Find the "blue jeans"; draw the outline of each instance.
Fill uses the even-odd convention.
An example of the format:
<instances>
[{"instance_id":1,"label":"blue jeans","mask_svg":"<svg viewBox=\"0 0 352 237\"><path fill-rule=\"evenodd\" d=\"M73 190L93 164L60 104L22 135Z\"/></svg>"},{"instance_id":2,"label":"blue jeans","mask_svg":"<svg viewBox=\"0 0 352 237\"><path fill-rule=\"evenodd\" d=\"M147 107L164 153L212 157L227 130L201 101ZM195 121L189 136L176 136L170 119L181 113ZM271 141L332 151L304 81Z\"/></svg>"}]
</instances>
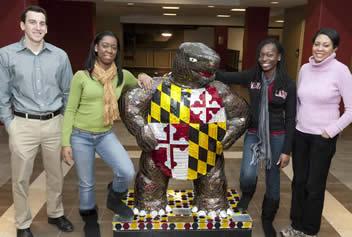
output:
<instances>
[{"instance_id":1,"label":"blue jeans","mask_svg":"<svg viewBox=\"0 0 352 237\"><path fill-rule=\"evenodd\" d=\"M80 210L87 210L92 209L96 206L95 193L95 177L94 173L95 163L95 153L99 154L106 164L112 168L113 172L113 182L112 187L115 192L121 192L126 191L130 182L134 179L135 172L133 164L128 154L115 135L111 130L103 133L91 133L87 131L83 131L78 129L74 129L71 138L71 142L73 153L73 157L75 161L75 165L79 181Z\"/></svg>"},{"instance_id":2,"label":"blue jeans","mask_svg":"<svg viewBox=\"0 0 352 237\"><path fill-rule=\"evenodd\" d=\"M278 161L281 154L285 138L285 134L270 135L270 140L272 156L272 165L270 169L265 168L266 182L266 191L265 196L270 199L279 200L280 198L280 167L276 164ZM258 170L258 165L251 165L252 156L252 152L251 145L257 143L259 139L255 133L251 132L247 132L244 139L243 158L242 157L240 176L240 181L241 187L250 186L255 186L256 182Z\"/></svg>"}]
</instances>

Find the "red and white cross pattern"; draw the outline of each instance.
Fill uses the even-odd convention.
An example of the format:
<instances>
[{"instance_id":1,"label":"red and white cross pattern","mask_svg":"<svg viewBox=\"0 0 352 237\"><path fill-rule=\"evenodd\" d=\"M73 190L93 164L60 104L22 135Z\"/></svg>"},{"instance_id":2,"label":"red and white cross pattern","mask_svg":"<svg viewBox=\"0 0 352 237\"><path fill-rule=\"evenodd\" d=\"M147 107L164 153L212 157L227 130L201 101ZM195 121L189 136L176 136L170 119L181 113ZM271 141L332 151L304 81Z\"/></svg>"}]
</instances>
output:
<instances>
[{"instance_id":1,"label":"red and white cross pattern","mask_svg":"<svg viewBox=\"0 0 352 237\"><path fill-rule=\"evenodd\" d=\"M226 121L225 111L221 104L222 104L222 100L219 96L215 87L210 86L205 88L197 89L192 90L190 104L190 122L193 123L205 124L206 123L222 122Z\"/></svg>"},{"instance_id":2,"label":"red and white cross pattern","mask_svg":"<svg viewBox=\"0 0 352 237\"><path fill-rule=\"evenodd\" d=\"M186 180L188 176L189 154L189 129L190 125L185 123L174 124L156 123L149 123L154 135L158 142L158 144L154 151L152 151L152 157L156 165L166 175L178 179ZM206 124L226 121L225 109L222 106L222 100L214 87L206 87L208 88L192 89L190 100L190 115L179 115L182 116L189 116L189 122L195 124Z\"/></svg>"}]
</instances>

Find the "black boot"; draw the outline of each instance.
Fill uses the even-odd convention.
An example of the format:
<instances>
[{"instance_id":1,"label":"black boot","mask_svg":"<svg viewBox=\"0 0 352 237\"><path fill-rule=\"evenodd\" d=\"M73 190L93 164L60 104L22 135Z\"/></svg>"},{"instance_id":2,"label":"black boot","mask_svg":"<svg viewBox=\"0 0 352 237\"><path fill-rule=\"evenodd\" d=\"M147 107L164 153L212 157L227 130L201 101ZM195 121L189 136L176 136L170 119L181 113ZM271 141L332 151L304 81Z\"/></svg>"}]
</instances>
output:
<instances>
[{"instance_id":1,"label":"black boot","mask_svg":"<svg viewBox=\"0 0 352 237\"><path fill-rule=\"evenodd\" d=\"M256 179L255 184L251 185L243 185L241 184L240 186L242 193L239 203L237 205L238 210L243 211L247 210L249 204L255 192L256 188L257 181Z\"/></svg>"},{"instance_id":2,"label":"black boot","mask_svg":"<svg viewBox=\"0 0 352 237\"><path fill-rule=\"evenodd\" d=\"M133 220L134 216L132 209L127 206L122 200L126 198L128 189L124 192L117 192L113 191L112 187L112 183L111 182L108 186L108 187L107 208L111 210L116 214L122 219L128 221Z\"/></svg>"},{"instance_id":3,"label":"black boot","mask_svg":"<svg viewBox=\"0 0 352 237\"><path fill-rule=\"evenodd\" d=\"M81 210L79 211L82 218L85 223L83 230L84 228L84 231L85 237L100 237L100 229L99 225L97 221L98 220L98 216L96 208L95 209L87 210Z\"/></svg>"},{"instance_id":4,"label":"black boot","mask_svg":"<svg viewBox=\"0 0 352 237\"><path fill-rule=\"evenodd\" d=\"M20 237L33 237L33 235L30 229L31 228L27 228L25 229L17 229L17 235L15 236Z\"/></svg>"},{"instance_id":5,"label":"black boot","mask_svg":"<svg viewBox=\"0 0 352 237\"><path fill-rule=\"evenodd\" d=\"M264 231L265 237L276 237L276 231L273 226L273 221L279 207L279 200L276 200L268 198L265 195L264 198L262 208L262 214L261 216L263 229Z\"/></svg>"}]
</instances>

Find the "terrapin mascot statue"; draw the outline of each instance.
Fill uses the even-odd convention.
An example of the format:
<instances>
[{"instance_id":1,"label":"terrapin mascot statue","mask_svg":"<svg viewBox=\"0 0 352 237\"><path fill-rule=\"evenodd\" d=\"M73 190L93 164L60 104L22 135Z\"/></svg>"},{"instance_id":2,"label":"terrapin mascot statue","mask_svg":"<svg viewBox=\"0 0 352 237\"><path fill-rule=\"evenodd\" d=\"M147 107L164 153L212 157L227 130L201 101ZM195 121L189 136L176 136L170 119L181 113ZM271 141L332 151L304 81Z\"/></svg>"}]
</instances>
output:
<instances>
[{"instance_id":1,"label":"terrapin mascot statue","mask_svg":"<svg viewBox=\"0 0 352 237\"><path fill-rule=\"evenodd\" d=\"M194 186L193 212L200 212L225 215L228 208L227 195L227 183L224 171L224 162L223 149L229 148L245 131L248 117L248 105L242 98L232 93L228 87L219 81L214 81L216 71L220 61L219 57L212 49L201 43L186 42L180 45L173 62L172 72L168 76L154 78L152 91L145 91L138 87L125 93L120 100L120 115L127 128L135 137L142 150L140 161L140 169L136 176L135 187L135 214L143 215L147 212L162 214L169 210L167 196L168 183L170 178L186 180L193 180Z\"/></svg>"}]
</instances>

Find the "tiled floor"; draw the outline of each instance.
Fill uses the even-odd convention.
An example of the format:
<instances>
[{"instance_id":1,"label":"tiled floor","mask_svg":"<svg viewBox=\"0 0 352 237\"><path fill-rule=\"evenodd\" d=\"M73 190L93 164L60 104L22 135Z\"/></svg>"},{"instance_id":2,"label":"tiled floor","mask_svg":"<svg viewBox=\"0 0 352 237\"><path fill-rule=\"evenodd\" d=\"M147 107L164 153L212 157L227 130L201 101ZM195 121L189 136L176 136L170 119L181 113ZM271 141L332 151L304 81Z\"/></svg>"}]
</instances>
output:
<instances>
[{"instance_id":1,"label":"tiled floor","mask_svg":"<svg viewBox=\"0 0 352 237\"><path fill-rule=\"evenodd\" d=\"M320 235L320 237L352 237L352 163L350 159L352 158L352 129L348 128L340 137L338 144L337 152L333 162L328 180L326 202ZM44 194L43 185L44 181L42 171L43 169L40 157L36 160L32 178L32 193L33 198L31 202L34 208L34 221L31 227L35 237L56 237L60 236L75 237L82 237L82 222L78 212L78 200L75 171L74 169L66 166L67 174L65 178L64 191L64 204L66 214L75 226L75 231L71 233L64 233L60 232L53 226L47 224L46 207L44 202L40 201L40 195ZM13 223L13 211L11 189L9 151L7 143L7 135L3 128L0 128L0 231L0 237L15 237L15 231ZM106 190L106 184L111 180L112 174L110 169L99 159L97 159L96 166L96 178L97 182L96 191L97 200L99 208L99 215L102 237L112 237L112 213L105 208ZM275 225L278 230L289 224L290 192L290 184L291 170L288 168L281 173L281 200L280 207L275 221ZM228 179L229 187L239 189L238 181L242 142L241 138L225 155L226 161L225 168ZM263 194L265 189L263 172L261 170L257 190L249 208L249 212L254 220L253 237L264 237L260 222L260 213ZM139 152L133 137L131 137L121 123L117 123L115 127L116 133L129 152L137 170L138 168L138 156ZM170 188L192 188L191 182L182 182L174 180L170 182Z\"/></svg>"}]
</instances>

